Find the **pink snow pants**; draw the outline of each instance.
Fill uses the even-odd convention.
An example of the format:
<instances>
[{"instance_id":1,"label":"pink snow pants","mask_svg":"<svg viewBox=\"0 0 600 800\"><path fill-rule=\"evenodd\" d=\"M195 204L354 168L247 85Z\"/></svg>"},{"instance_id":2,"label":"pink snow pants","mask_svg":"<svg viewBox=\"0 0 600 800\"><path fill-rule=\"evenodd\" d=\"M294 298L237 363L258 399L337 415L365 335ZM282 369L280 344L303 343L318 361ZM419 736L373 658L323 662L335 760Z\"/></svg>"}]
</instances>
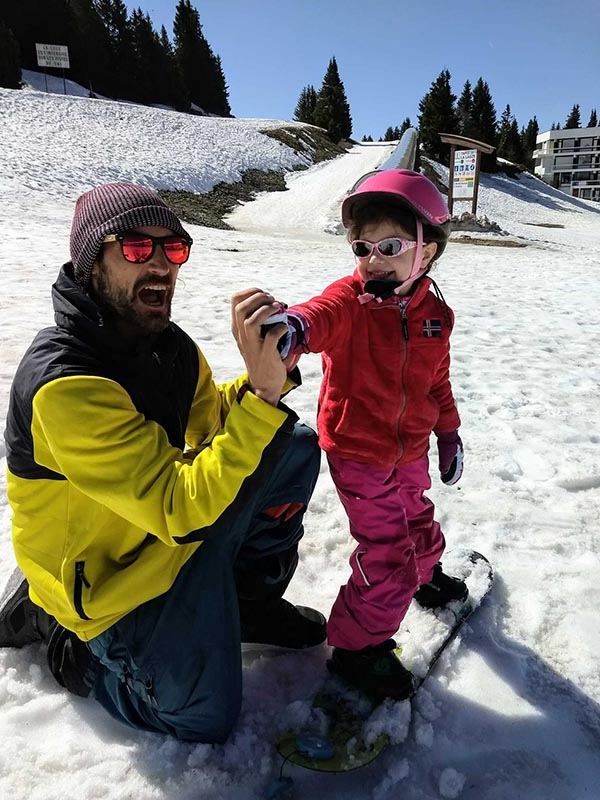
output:
<instances>
[{"instance_id":1,"label":"pink snow pants","mask_svg":"<svg viewBox=\"0 0 600 800\"><path fill-rule=\"evenodd\" d=\"M434 519L434 505L423 494L431 486L427 457L409 464L383 468L344 459L327 454L331 475L349 520L351 536L359 543L350 558L351 574L347 584L341 587L331 612L328 624L328 642L332 646L355 650L381 643L396 633L418 587L431 579L433 567L441 558L445 542L440 526Z\"/></svg>"}]
</instances>

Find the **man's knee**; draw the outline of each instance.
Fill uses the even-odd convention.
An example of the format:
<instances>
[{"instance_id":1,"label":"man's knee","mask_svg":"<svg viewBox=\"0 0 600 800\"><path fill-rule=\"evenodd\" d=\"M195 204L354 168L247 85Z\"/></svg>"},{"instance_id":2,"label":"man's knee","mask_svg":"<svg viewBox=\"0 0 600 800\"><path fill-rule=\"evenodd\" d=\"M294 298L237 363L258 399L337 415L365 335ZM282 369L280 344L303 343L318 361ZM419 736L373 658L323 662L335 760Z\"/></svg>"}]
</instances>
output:
<instances>
[{"instance_id":1,"label":"man's knee","mask_svg":"<svg viewBox=\"0 0 600 800\"><path fill-rule=\"evenodd\" d=\"M293 440L300 452L303 453L308 460L315 459L320 463L320 451L317 433L311 428L305 424L297 423L295 426Z\"/></svg>"},{"instance_id":2,"label":"man's knee","mask_svg":"<svg viewBox=\"0 0 600 800\"><path fill-rule=\"evenodd\" d=\"M240 710L240 698L222 697L218 703L211 703L212 708L206 709L206 701L196 706L189 706L174 713L162 714L163 721L171 730L173 735L180 740L210 744L217 744L224 743L229 736L238 718Z\"/></svg>"},{"instance_id":3,"label":"man's knee","mask_svg":"<svg viewBox=\"0 0 600 800\"><path fill-rule=\"evenodd\" d=\"M321 457L321 451L318 442L318 437L315 431L303 424L296 424L291 446L290 458L293 463L295 469L301 470L302 474L308 477L314 478L315 483L319 472Z\"/></svg>"}]
</instances>

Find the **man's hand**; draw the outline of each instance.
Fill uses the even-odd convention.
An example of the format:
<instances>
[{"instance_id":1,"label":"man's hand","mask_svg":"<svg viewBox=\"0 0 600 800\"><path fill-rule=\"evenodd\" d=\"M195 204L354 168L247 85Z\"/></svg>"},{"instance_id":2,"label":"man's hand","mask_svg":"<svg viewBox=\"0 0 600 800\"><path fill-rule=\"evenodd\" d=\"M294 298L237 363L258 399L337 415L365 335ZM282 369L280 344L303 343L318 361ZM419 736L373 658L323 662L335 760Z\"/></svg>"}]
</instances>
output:
<instances>
[{"instance_id":1,"label":"man's hand","mask_svg":"<svg viewBox=\"0 0 600 800\"><path fill-rule=\"evenodd\" d=\"M250 388L253 393L266 402L277 406L288 373L277 348L278 340L287 332L287 325L283 323L273 326L263 338L260 328L266 319L280 310L280 304L268 293L256 288L250 288L235 294L232 298L232 332L247 368Z\"/></svg>"}]
</instances>

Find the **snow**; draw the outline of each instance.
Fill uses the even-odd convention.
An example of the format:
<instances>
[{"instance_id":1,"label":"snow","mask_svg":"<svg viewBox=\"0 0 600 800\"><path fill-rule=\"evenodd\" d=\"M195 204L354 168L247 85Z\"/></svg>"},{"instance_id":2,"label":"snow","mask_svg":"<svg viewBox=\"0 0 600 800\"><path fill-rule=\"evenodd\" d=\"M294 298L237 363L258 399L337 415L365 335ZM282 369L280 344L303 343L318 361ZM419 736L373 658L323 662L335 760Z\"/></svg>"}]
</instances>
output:
<instances>
[{"instance_id":1,"label":"snow","mask_svg":"<svg viewBox=\"0 0 600 800\"><path fill-rule=\"evenodd\" d=\"M312 773L286 765L284 774L294 777L296 797L437 799L486 800L582 800L598 796L600 769L600 627L597 598L600 575L599 273L600 207L565 195L528 176L516 181L501 175L483 177L478 212L499 223L507 236L528 243L520 249L451 243L434 274L455 314L452 380L463 423L461 433L466 449L465 475L457 487L444 487L437 477L432 449L433 499L451 551L474 547L489 556L497 572L493 590L419 694L410 711L407 704L387 704L373 723L395 740L374 764L347 776ZM108 180L131 179L156 187L206 191L219 181L235 181L246 168L289 170L288 192L264 195L231 215L234 231L189 227L196 244L180 278L173 316L200 344L220 381L234 377L243 367L229 328L229 297L237 289L258 284L290 304L309 297L353 267L344 236L336 236L340 199L362 173L377 167L391 154L391 144L356 145L348 154L298 173L307 160L259 131L288 121L214 119L72 95L46 94L31 88L21 91L0 90L0 197L3 225L0 256L3 283L0 340L0 416L5 417L12 375L36 330L52 321L50 286L66 257L73 204L81 190ZM327 647L303 654L244 655L244 701L241 717L230 739L223 746L191 745L125 728L92 702L66 695L48 674L41 646L0 650L0 796L18 800L101 798L105 800L250 800L261 797L281 766L273 748L278 732L310 715L310 698L323 678ZM327 612L348 572L346 560L352 547L346 522L324 463L306 521L300 566L286 596ZM301 362L304 382L290 400L304 421L314 425L320 373L319 357L306 355ZM14 568L4 469L0 472L0 587ZM411 610L416 644L435 634L431 616Z\"/></svg>"}]
</instances>

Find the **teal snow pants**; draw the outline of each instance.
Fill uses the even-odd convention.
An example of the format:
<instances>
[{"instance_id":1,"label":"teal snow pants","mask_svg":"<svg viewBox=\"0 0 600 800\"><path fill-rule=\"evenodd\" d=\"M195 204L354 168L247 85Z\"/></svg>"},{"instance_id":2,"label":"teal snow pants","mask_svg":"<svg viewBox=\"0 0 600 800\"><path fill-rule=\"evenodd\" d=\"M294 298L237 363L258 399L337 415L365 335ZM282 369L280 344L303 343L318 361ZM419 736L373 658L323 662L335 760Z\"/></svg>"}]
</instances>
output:
<instances>
[{"instance_id":1,"label":"teal snow pants","mask_svg":"<svg viewBox=\"0 0 600 800\"><path fill-rule=\"evenodd\" d=\"M241 662L240 627L236 578L251 576L255 584L264 566L264 582L284 591L297 563L297 544L303 533L302 517L315 485L319 470L320 454L315 433L307 426L297 425L286 451L269 479L227 531L203 543L185 565L168 592L140 606L102 634L87 643L99 663L92 695L114 717L135 728L165 733L183 740L203 742L224 742L238 717L241 702ZM302 508L286 520L265 515L262 511L287 503L303 504Z\"/></svg>"}]
</instances>

